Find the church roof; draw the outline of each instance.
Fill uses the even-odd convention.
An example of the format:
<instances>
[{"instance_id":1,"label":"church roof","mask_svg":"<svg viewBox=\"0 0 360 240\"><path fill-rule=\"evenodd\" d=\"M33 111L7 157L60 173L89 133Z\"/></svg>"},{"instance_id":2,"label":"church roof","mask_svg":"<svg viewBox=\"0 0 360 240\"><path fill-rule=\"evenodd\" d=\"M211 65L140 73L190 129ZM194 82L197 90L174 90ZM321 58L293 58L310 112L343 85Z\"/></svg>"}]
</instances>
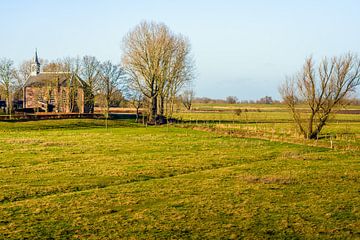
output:
<instances>
[{"instance_id":1,"label":"church roof","mask_svg":"<svg viewBox=\"0 0 360 240\"><path fill-rule=\"evenodd\" d=\"M58 84L61 86L66 86L68 81L69 79L72 86L74 82L73 80L77 81L81 84L79 84L80 87L84 87L84 81L83 81L76 75L69 72L42 72L37 75L29 77L24 86L24 87L35 86L39 87L44 86L48 86Z\"/></svg>"}]
</instances>

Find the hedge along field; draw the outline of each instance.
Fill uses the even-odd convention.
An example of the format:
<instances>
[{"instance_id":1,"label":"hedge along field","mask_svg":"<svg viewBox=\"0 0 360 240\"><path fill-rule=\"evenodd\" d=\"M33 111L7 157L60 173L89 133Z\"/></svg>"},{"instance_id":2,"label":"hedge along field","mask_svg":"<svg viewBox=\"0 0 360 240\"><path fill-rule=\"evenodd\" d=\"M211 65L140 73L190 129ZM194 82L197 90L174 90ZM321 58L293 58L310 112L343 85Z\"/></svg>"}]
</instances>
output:
<instances>
[{"instance_id":1,"label":"hedge along field","mask_svg":"<svg viewBox=\"0 0 360 240\"><path fill-rule=\"evenodd\" d=\"M77 239L113 239L126 238L149 239L186 238L204 239L215 238L277 238L360 238L359 207L360 197L359 190L359 152L338 150L254 139L240 138L170 126L148 128L123 121L109 121L110 129L105 129L103 120L80 120L73 119L30 122L0 122L0 238L5 239L27 238L32 239Z\"/></svg>"}]
</instances>

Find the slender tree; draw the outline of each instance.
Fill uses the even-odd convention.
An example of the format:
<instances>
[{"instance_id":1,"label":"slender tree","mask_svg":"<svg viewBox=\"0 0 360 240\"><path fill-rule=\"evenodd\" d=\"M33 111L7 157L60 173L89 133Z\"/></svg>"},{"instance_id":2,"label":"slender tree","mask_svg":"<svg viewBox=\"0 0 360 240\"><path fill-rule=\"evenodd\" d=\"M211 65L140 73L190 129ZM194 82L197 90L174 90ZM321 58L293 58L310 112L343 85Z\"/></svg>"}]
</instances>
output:
<instances>
[{"instance_id":1,"label":"slender tree","mask_svg":"<svg viewBox=\"0 0 360 240\"><path fill-rule=\"evenodd\" d=\"M100 67L100 62L93 56L84 56L82 59L80 74L81 78L85 81L87 85L85 89L86 92L85 105L89 110L89 112L94 113L95 100L95 96L97 92L99 89L100 73L99 75Z\"/></svg>"},{"instance_id":2,"label":"slender tree","mask_svg":"<svg viewBox=\"0 0 360 240\"><path fill-rule=\"evenodd\" d=\"M5 97L6 103L6 112L7 114L11 114L12 108L12 96L14 88L15 82L16 71L14 67L13 62L11 59L3 58L1 59L0 60L0 83L3 89Z\"/></svg>"},{"instance_id":3,"label":"slender tree","mask_svg":"<svg viewBox=\"0 0 360 240\"><path fill-rule=\"evenodd\" d=\"M78 112L80 104L79 103L78 90L80 83L78 77L81 71L82 67L82 62L80 57L65 57L67 58L58 59L54 61L45 64L43 68L43 72L54 72L66 77L67 80L66 85L66 89L65 93L60 93L60 87L57 88L57 95L59 96L66 93L66 98L65 105L69 112ZM51 84L55 84L59 85L59 82L55 83L56 79L53 80L55 81ZM58 101L57 105L60 106L60 101Z\"/></svg>"},{"instance_id":4,"label":"slender tree","mask_svg":"<svg viewBox=\"0 0 360 240\"><path fill-rule=\"evenodd\" d=\"M31 71L32 60L24 60L19 66L16 72L15 78L16 76L15 91L15 99L23 99L23 88L25 83L28 79L30 77Z\"/></svg>"},{"instance_id":5,"label":"slender tree","mask_svg":"<svg viewBox=\"0 0 360 240\"><path fill-rule=\"evenodd\" d=\"M140 108L144 107L144 97L141 92L140 92L136 90L130 90L128 96L129 94L128 98L130 103L136 110L136 122L140 121L139 120L140 114Z\"/></svg>"},{"instance_id":6,"label":"slender tree","mask_svg":"<svg viewBox=\"0 0 360 240\"><path fill-rule=\"evenodd\" d=\"M105 115L107 119L109 113L110 105L111 100L114 95L122 86L123 81L124 77L124 70L118 65L113 64L109 61L106 61L100 65L100 91L103 97L104 97L105 111Z\"/></svg>"},{"instance_id":7,"label":"slender tree","mask_svg":"<svg viewBox=\"0 0 360 240\"><path fill-rule=\"evenodd\" d=\"M279 90L284 102L288 107L299 130L305 138L312 139L316 139L336 108L347 103L346 101L355 90L360 83L360 60L355 54L350 53L329 59L325 57L316 68L312 56L306 60L302 70L298 74L291 78L289 78L281 85ZM306 112L299 108L300 103L306 105Z\"/></svg>"},{"instance_id":8,"label":"slender tree","mask_svg":"<svg viewBox=\"0 0 360 240\"><path fill-rule=\"evenodd\" d=\"M79 84L78 77L81 70L81 58L79 57L67 57L63 59L62 58L63 71L61 74L65 75L67 78L67 88L68 96L67 100L70 112L79 112L79 102L78 94Z\"/></svg>"}]
</instances>

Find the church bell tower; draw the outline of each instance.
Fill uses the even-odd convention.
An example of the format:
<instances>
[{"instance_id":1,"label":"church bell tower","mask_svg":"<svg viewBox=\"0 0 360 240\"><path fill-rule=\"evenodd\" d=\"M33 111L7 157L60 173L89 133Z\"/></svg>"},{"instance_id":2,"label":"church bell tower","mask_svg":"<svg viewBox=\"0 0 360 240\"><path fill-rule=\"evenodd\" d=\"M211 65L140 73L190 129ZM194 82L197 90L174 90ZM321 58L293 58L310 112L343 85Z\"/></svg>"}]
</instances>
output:
<instances>
[{"instance_id":1,"label":"church bell tower","mask_svg":"<svg viewBox=\"0 0 360 240\"><path fill-rule=\"evenodd\" d=\"M35 54L33 62L31 66L31 75L34 76L38 75L40 72L40 63L38 58L37 49L35 50Z\"/></svg>"}]
</instances>

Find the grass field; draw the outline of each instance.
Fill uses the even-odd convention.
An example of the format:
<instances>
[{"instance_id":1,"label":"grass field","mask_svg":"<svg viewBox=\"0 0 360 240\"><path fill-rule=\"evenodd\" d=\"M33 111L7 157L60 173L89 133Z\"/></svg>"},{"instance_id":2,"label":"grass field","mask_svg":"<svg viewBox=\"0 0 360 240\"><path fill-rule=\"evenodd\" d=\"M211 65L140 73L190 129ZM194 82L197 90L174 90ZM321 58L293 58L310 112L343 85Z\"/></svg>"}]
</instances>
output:
<instances>
[{"instance_id":1,"label":"grass field","mask_svg":"<svg viewBox=\"0 0 360 240\"><path fill-rule=\"evenodd\" d=\"M241 137L256 138L274 141L287 142L332 148L338 148L350 150L360 150L360 114L337 114L332 116L326 125L316 141L312 141L304 140L294 123L289 112L287 110L286 106L282 105L250 104L245 105L243 104L196 104L193 111L184 111L174 114L176 118L183 120L186 127L191 127L225 134L236 135ZM351 106L347 109L358 110L358 106ZM242 109L240 114L235 113L235 109Z\"/></svg>"},{"instance_id":2,"label":"grass field","mask_svg":"<svg viewBox=\"0 0 360 240\"><path fill-rule=\"evenodd\" d=\"M109 128L105 130L103 120L84 120L71 119L21 122L0 122L0 239L7 239L187 239L302 239L306 238L327 239L360 239L360 153L357 149L331 149L326 147L297 144L232 135L180 126L145 127L125 121L109 121Z\"/></svg>"}]
</instances>

